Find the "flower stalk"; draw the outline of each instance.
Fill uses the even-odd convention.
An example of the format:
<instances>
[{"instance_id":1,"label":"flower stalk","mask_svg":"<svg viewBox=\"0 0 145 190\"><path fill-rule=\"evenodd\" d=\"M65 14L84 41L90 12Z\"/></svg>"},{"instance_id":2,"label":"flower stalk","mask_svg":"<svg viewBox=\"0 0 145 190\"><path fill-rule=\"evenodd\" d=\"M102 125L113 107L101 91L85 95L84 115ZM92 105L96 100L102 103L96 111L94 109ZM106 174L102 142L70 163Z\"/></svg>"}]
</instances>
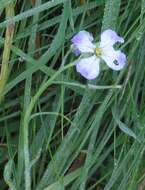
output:
<instances>
[{"instance_id":1,"label":"flower stalk","mask_svg":"<svg viewBox=\"0 0 145 190\"><path fill-rule=\"evenodd\" d=\"M3 92L5 89L5 88L9 74L9 63L11 48L13 40L14 29L14 25L11 20L14 15L14 5L15 4L11 3L7 5L6 10L6 18L10 20L10 21L7 26L5 36L4 48L3 53L1 69L0 78L0 103L2 102L4 98L3 93Z\"/></svg>"}]
</instances>

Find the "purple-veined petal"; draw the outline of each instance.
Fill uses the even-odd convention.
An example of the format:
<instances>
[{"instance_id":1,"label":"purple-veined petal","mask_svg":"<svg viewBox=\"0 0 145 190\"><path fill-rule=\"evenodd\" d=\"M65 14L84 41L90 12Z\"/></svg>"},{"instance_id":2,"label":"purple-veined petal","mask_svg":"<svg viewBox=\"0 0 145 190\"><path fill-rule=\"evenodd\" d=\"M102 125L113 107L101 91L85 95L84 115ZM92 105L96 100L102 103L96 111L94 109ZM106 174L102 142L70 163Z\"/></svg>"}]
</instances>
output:
<instances>
[{"instance_id":1,"label":"purple-veined petal","mask_svg":"<svg viewBox=\"0 0 145 190\"><path fill-rule=\"evenodd\" d=\"M107 30L106 30L101 34L101 38L100 47L111 46L112 46L116 43L118 42L123 43L124 43L124 39L122 37L118 36L116 32L110 29Z\"/></svg>"},{"instance_id":2,"label":"purple-veined petal","mask_svg":"<svg viewBox=\"0 0 145 190\"><path fill-rule=\"evenodd\" d=\"M80 52L85 53L85 52L88 53L88 52L92 53L94 52L95 46L92 42L93 41L93 37L89 32L85 31L81 31L75 35L71 40L71 41L77 50L78 49Z\"/></svg>"},{"instance_id":3,"label":"purple-veined petal","mask_svg":"<svg viewBox=\"0 0 145 190\"><path fill-rule=\"evenodd\" d=\"M99 65L100 59L95 56L92 56L88 58L83 58L79 60L76 64L76 68L77 72L78 72L85 78L89 80L95 79L99 74L100 68L99 70Z\"/></svg>"},{"instance_id":4,"label":"purple-veined petal","mask_svg":"<svg viewBox=\"0 0 145 190\"><path fill-rule=\"evenodd\" d=\"M103 53L101 57L102 57L102 58L110 68L117 71L123 69L124 65L125 67L126 61L126 55L122 52L119 50L117 51L113 49L115 48L111 47L107 47L103 49Z\"/></svg>"}]
</instances>

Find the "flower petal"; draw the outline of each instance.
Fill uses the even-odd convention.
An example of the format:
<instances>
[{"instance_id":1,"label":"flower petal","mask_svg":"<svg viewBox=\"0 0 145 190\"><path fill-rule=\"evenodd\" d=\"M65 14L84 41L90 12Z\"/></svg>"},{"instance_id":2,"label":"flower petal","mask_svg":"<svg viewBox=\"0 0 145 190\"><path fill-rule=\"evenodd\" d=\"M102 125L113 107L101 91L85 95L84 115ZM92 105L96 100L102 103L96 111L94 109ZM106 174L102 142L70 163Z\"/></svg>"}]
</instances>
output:
<instances>
[{"instance_id":1,"label":"flower petal","mask_svg":"<svg viewBox=\"0 0 145 190\"><path fill-rule=\"evenodd\" d=\"M89 52L93 53L95 48L95 45L91 42L93 41L93 37L89 32L85 31L81 31L73 37L72 40L71 40L75 48L76 48L81 52L87 52L85 53Z\"/></svg>"},{"instance_id":2,"label":"flower petal","mask_svg":"<svg viewBox=\"0 0 145 190\"><path fill-rule=\"evenodd\" d=\"M116 32L110 29L107 30L106 30L101 34L101 38L100 47L111 46L112 46L116 43L118 42L123 43L124 43L124 39L122 37L118 36Z\"/></svg>"},{"instance_id":3,"label":"flower petal","mask_svg":"<svg viewBox=\"0 0 145 190\"><path fill-rule=\"evenodd\" d=\"M119 51L121 50L115 51L113 47L108 47L106 48L105 48L102 56L101 56L102 58L110 68L117 71L123 69L124 65L125 67L126 60L126 56L123 52Z\"/></svg>"},{"instance_id":4,"label":"flower petal","mask_svg":"<svg viewBox=\"0 0 145 190\"><path fill-rule=\"evenodd\" d=\"M78 72L85 78L89 80L95 79L99 74L99 66L100 58L99 60L96 56L92 56L88 58L84 58L78 61L76 65L76 68L77 72Z\"/></svg>"}]
</instances>

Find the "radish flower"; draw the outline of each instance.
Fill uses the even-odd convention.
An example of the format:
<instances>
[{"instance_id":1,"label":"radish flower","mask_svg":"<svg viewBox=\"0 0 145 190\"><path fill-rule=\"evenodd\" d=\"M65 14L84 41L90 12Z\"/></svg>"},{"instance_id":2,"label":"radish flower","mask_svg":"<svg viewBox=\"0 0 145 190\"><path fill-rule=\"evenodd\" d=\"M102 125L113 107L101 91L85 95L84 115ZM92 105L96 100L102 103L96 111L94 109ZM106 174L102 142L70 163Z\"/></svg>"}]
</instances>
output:
<instances>
[{"instance_id":1,"label":"radish flower","mask_svg":"<svg viewBox=\"0 0 145 190\"><path fill-rule=\"evenodd\" d=\"M81 55L80 59L76 62L76 70L85 78L89 80L95 79L99 74L100 70L100 60L104 60L108 66L112 69L117 71L123 69L124 66L126 62L126 55L122 52L119 50L115 50L113 46L114 44L118 42L120 43L124 43L124 39L122 37L118 36L116 32L111 30L112 29L107 29L109 30L105 30L101 35L101 39L97 46L93 41L94 40L93 35L86 31L81 31L73 37L71 41L73 45L74 52L77 56ZM84 57L85 53L89 55L89 57Z\"/></svg>"}]
</instances>

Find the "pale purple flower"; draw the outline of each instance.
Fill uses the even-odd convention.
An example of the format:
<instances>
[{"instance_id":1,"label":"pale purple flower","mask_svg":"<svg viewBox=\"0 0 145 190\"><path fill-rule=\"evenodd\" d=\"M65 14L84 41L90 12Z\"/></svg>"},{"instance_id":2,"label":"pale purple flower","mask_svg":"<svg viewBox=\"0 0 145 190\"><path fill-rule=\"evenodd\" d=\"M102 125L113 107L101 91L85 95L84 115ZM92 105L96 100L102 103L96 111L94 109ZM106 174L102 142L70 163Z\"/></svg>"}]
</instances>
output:
<instances>
[{"instance_id":1,"label":"pale purple flower","mask_svg":"<svg viewBox=\"0 0 145 190\"><path fill-rule=\"evenodd\" d=\"M95 43L94 45L93 40L94 40L93 35L86 31L81 31L72 38L73 48L74 52L77 56L81 54L81 58L76 62L76 70L84 77L89 80L95 79L99 74L100 70L99 65L101 60L104 60L108 66L112 69L117 71L122 69L124 66L126 62L126 55L122 52L119 50L115 50L113 46L114 44L118 42L120 43L124 43L124 39L122 37L118 36L116 32L110 29L104 31L101 35L101 39L97 46ZM83 55L89 53L90 55L89 57L85 57L84 59Z\"/></svg>"}]
</instances>

